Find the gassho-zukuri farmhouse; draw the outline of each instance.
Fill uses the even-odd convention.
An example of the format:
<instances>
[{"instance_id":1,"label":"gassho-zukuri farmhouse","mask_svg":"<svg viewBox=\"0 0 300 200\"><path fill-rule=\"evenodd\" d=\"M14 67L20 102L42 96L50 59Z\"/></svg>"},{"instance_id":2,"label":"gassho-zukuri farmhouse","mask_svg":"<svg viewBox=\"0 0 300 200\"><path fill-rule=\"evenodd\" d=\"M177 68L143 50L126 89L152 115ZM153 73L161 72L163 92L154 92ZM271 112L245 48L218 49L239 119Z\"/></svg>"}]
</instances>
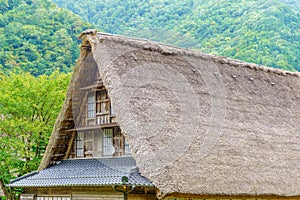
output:
<instances>
[{"instance_id":1,"label":"gassho-zukuri farmhouse","mask_svg":"<svg viewBox=\"0 0 300 200\"><path fill-rule=\"evenodd\" d=\"M227 58L209 55L190 50L178 48L146 40L130 38L88 30L79 35L82 40L81 52L70 83L63 106L55 124L47 149L38 171L13 180L8 186L24 188L20 200L103 200L114 199L147 200L161 199L178 200L204 199L208 200L267 199L300 199L300 74L261 66Z\"/></svg>"}]
</instances>

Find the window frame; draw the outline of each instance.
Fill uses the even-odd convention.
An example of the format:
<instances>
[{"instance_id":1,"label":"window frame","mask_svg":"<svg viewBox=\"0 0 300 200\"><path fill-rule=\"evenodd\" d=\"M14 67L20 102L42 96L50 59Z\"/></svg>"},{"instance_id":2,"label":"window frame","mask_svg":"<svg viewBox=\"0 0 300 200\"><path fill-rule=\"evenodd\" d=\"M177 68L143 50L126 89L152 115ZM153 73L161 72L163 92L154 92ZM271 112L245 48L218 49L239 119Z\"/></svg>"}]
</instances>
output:
<instances>
[{"instance_id":1,"label":"window frame","mask_svg":"<svg viewBox=\"0 0 300 200\"><path fill-rule=\"evenodd\" d=\"M70 200L72 199L71 195L37 195L36 198L36 200Z\"/></svg>"},{"instance_id":2,"label":"window frame","mask_svg":"<svg viewBox=\"0 0 300 200\"><path fill-rule=\"evenodd\" d=\"M105 128L101 130L102 134L102 156L113 156L114 152L115 151L111 152L109 150L109 148L114 148L113 141L114 133L114 129L112 128ZM104 134L108 134L108 133L111 135L107 136ZM107 132L110 130L112 132ZM105 143L105 139L107 140Z\"/></svg>"},{"instance_id":3,"label":"window frame","mask_svg":"<svg viewBox=\"0 0 300 200\"><path fill-rule=\"evenodd\" d=\"M76 158L83 158L84 156L84 132L79 131L76 133L75 142L75 150ZM80 154L79 156L79 152L81 152Z\"/></svg>"},{"instance_id":4,"label":"window frame","mask_svg":"<svg viewBox=\"0 0 300 200\"><path fill-rule=\"evenodd\" d=\"M126 141L124 136L121 131L120 127L107 127L105 128L99 128L77 131L73 143L74 144L73 151L76 159L77 158L99 157L120 156L131 155L131 150L129 145Z\"/></svg>"},{"instance_id":5,"label":"window frame","mask_svg":"<svg viewBox=\"0 0 300 200\"><path fill-rule=\"evenodd\" d=\"M87 119L94 119L96 116L96 99L95 94L94 92L90 92L87 97Z\"/></svg>"}]
</instances>

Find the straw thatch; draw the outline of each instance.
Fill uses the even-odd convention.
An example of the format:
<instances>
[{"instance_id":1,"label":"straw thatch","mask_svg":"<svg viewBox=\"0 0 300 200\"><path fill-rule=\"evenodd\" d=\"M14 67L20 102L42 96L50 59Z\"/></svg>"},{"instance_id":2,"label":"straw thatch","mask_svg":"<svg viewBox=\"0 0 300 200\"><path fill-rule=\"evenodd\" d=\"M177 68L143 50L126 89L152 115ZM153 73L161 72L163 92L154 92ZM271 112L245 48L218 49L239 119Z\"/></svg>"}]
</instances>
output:
<instances>
[{"instance_id":1,"label":"straw thatch","mask_svg":"<svg viewBox=\"0 0 300 200\"><path fill-rule=\"evenodd\" d=\"M294 196L300 195L300 74L265 67L221 57L213 56L143 40L87 31L81 35L83 42L82 53L72 79L64 106L58 118L40 169L47 167L56 160L62 159L64 150L56 149L58 142L66 142L61 139L65 133L62 127L71 128L77 124L72 122L72 101L77 94L76 88L90 84L84 81L84 77L92 76L98 67L101 78L108 91L120 125L130 145L139 170L146 177L150 179L159 190L161 196L178 193L183 194L246 195L271 195Z\"/></svg>"}]
</instances>

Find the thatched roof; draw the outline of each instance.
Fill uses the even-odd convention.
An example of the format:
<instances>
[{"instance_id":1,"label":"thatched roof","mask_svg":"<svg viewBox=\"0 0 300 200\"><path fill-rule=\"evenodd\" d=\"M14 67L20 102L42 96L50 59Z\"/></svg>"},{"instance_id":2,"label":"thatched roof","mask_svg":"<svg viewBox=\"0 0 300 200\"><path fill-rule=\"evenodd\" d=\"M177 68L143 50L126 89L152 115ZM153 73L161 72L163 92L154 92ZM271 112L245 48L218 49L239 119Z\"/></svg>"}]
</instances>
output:
<instances>
[{"instance_id":1,"label":"thatched roof","mask_svg":"<svg viewBox=\"0 0 300 200\"><path fill-rule=\"evenodd\" d=\"M76 99L78 85L89 85L83 80L90 76L82 73L85 69L91 75L98 69L102 80L107 89L116 113L118 122L130 145L139 170L143 175L151 180L163 196L175 193L227 195L271 195L294 196L300 195L300 74L260 66L226 58L208 55L189 50L177 48L145 40L128 38L91 31L86 31L81 36L83 40L82 53L74 73L65 102L56 124L40 169L44 168L64 156L58 157L64 150L58 150L57 145L64 137L64 128L75 126L69 118L73 115L71 105Z\"/></svg>"}]
</instances>

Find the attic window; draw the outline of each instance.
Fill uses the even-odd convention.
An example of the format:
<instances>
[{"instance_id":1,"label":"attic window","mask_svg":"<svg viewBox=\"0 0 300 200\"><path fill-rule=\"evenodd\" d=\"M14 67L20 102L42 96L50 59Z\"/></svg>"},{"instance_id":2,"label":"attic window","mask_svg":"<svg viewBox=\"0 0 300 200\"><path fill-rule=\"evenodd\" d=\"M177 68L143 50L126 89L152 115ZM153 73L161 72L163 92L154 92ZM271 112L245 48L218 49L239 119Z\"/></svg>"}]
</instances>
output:
<instances>
[{"instance_id":1,"label":"attic window","mask_svg":"<svg viewBox=\"0 0 300 200\"><path fill-rule=\"evenodd\" d=\"M83 138L84 134L83 132L79 132L77 133L76 142L76 157L83 157L84 155L84 148L83 144L84 136Z\"/></svg>"},{"instance_id":2,"label":"attic window","mask_svg":"<svg viewBox=\"0 0 300 200\"><path fill-rule=\"evenodd\" d=\"M93 153L92 151L93 141L93 131L87 131L83 132L79 132L77 133L76 142L76 157L91 157Z\"/></svg>"},{"instance_id":3,"label":"attic window","mask_svg":"<svg viewBox=\"0 0 300 200\"><path fill-rule=\"evenodd\" d=\"M113 152L114 154L115 149L113 145L113 129L104 129L103 132L103 156L109 156L113 155Z\"/></svg>"},{"instance_id":4,"label":"attic window","mask_svg":"<svg viewBox=\"0 0 300 200\"><path fill-rule=\"evenodd\" d=\"M93 93L92 93L88 95L88 118L94 118L95 116L95 110L96 112L95 105L95 97Z\"/></svg>"},{"instance_id":5,"label":"attic window","mask_svg":"<svg viewBox=\"0 0 300 200\"><path fill-rule=\"evenodd\" d=\"M127 155L131 154L131 150L129 145L126 141L125 139L124 141L125 151L125 155Z\"/></svg>"},{"instance_id":6,"label":"attic window","mask_svg":"<svg viewBox=\"0 0 300 200\"><path fill-rule=\"evenodd\" d=\"M113 127L111 128L96 129L92 130L78 131L76 136L75 145L75 154L77 158L91 157L114 156L119 156L131 154L129 146L125 141L124 137L121 133L120 127Z\"/></svg>"},{"instance_id":7,"label":"attic window","mask_svg":"<svg viewBox=\"0 0 300 200\"><path fill-rule=\"evenodd\" d=\"M108 124L112 122L111 118L115 117L111 115L111 110L110 101L107 94L106 90L102 88L97 88L96 91L91 92L88 94L86 103L87 107L87 115L86 113L87 121L87 125L89 125Z\"/></svg>"}]
</instances>

